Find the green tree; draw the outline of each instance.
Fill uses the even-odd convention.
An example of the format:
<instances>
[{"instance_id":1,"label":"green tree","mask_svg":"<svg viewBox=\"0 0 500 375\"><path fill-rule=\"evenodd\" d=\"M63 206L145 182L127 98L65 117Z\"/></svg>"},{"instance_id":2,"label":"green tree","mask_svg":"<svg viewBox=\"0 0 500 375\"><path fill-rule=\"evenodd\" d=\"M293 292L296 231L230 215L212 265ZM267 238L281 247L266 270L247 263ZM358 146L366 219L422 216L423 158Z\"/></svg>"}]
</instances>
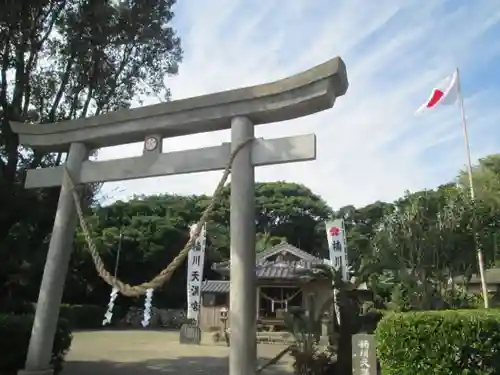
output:
<instances>
[{"instance_id":1,"label":"green tree","mask_svg":"<svg viewBox=\"0 0 500 375\"><path fill-rule=\"evenodd\" d=\"M420 309L431 308L451 277L459 275L470 275L477 272L477 263L475 241L475 231L479 234L479 243L486 255L487 259L491 259L493 247L491 246L492 228L496 222L482 202L472 202L466 191L453 185L444 185L435 190L428 190L407 195L396 203L394 211L384 217L374 239L377 257L385 268L393 271L394 281L399 289L394 291L393 297L397 295L398 299L405 298L405 306Z\"/></svg>"},{"instance_id":2,"label":"green tree","mask_svg":"<svg viewBox=\"0 0 500 375\"><path fill-rule=\"evenodd\" d=\"M266 233L272 238L284 238L289 243L309 253L316 253L320 256L327 256L328 252L325 237L325 230L324 221L332 216L332 210L321 197L315 194L308 188L301 184L280 181L276 182L256 183L255 187L256 197L256 233ZM230 184L224 190L220 204L216 208L213 216L213 220L229 227L230 212L229 207Z\"/></svg>"},{"instance_id":3,"label":"green tree","mask_svg":"<svg viewBox=\"0 0 500 375\"><path fill-rule=\"evenodd\" d=\"M358 271L363 265L363 263L369 262L373 256L372 242L381 220L385 214L390 213L393 209L393 204L378 201L364 207L356 209L354 206L345 206L336 211L334 217L344 219L347 238L348 259L349 263L353 270Z\"/></svg>"},{"instance_id":4,"label":"green tree","mask_svg":"<svg viewBox=\"0 0 500 375\"><path fill-rule=\"evenodd\" d=\"M107 267L108 271L113 272L117 258L117 254L120 232L124 233L118 267L118 277L130 284L139 284L154 277L169 264L185 245L189 237L189 228L192 223L198 220L202 213L197 202L205 197L166 195L145 197L137 197L127 202L117 202L108 206L94 209L92 215L86 219L92 230L92 238ZM71 261L72 272L68 277L65 297L65 301L71 303L105 303L111 288L101 280L96 271L91 259L82 233L77 234L77 247ZM184 307L185 300L186 270L184 266L176 270L169 283L155 293L155 307ZM205 267L205 275L210 277L210 243ZM135 303L135 300L125 299L121 303Z\"/></svg>"},{"instance_id":5,"label":"green tree","mask_svg":"<svg viewBox=\"0 0 500 375\"><path fill-rule=\"evenodd\" d=\"M472 176L478 213L480 236L483 240L483 244L487 249L492 248L491 253L492 257L486 260L491 264L500 265L500 231L497 229L500 228L500 154L493 154L480 159L477 165L473 166L472 171ZM461 170L457 179L459 184L468 192L470 189L470 183L468 174L466 170Z\"/></svg>"},{"instance_id":6,"label":"green tree","mask_svg":"<svg viewBox=\"0 0 500 375\"><path fill-rule=\"evenodd\" d=\"M472 167L472 175L474 188L477 199L485 202L496 210L500 210L500 154L493 154L479 160L478 164ZM467 189L470 189L470 185L468 173L466 170L461 170L458 177L458 181L460 185Z\"/></svg>"},{"instance_id":7,"label":"green tree","mask_svg":"<svg viewBox=\"0 0 500 375\"><path fill-rule=\"evenodd\" d=\"M10 121L31 122L35 125L101 114L118 109L130 107L132 100L153 93L161 93L167 101L171 92L163 86L165 75L176 74L181 57L180 41L171 26L173 0L156 0L145 2L112 2L101 0L83 1L65 0L4 1L0 15L0 211L0 257L10 259L3 275L14 274L23 260L31 263L29 272L36 286L41 273L38 263L34 259L46 250L46 238L52 226L59 189L45 189L41 191L27 191L22 188L25 169L58 165L64 160L64 154L20 148L18 136L11 131ZM36 298L34 287L30 298ZM89 199L93 193L91 189L87 194Z\"/></svg>"},{"instance_id":8,"label":"green tree","mask_svg":"<svg viewBox=\"0 0 500 375\"><path fill-rule=\"evenodd\" d=\"M277 245L284 240L286 240L287 239L275 236L271 236L268 232L263 232L265 233L257 233L256 236L256 252L260 252L265 251L265 250Z\"/></svg>"}]
</instances>

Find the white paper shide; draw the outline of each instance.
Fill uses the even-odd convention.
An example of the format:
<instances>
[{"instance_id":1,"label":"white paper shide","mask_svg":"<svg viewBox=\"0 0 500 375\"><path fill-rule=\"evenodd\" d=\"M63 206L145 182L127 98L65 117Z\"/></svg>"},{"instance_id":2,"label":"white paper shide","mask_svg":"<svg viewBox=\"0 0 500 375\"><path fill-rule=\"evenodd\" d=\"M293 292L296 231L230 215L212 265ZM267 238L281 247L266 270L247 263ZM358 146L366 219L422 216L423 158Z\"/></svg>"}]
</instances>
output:
<instances>
[{"instance_id":1,"label":"white paper shide","mask_svg":"<svg viewBox=\"0 0 500 375\"><path fill-rule=\"evenodd\" d=\"M206 242L206 227L203 226L199 236L195 241L193 247L190 249L188 257L187 278L187 318L195 320L198 322L201 302L201 289L203 277L203 272L205 252ZM191 235L193 235L196 224L191 227Z\"/></svg>"},{"instance_id":2,"label":"white paper shide","mask_svg":"<svg viewBox=\"0 0 500 375\"><path fill-rule=\"evenodd\" d=\"M341 269L344 281L348 281L350 279L347 253L346 238L344 224L344 219L338 219L325 222L329 251L329 257L331 265L336 269Z\"/></svg>"},{"instance_id":3,"label":"white paper shide","mask_svg":"<svg viewBox=\"0 0 500 375\"><path fill-rule=\"evenodd\" d=\"M143 327L147 327L149 325L151 317L152 303L152 299L154 290L151 288L146 290L145 301L143 317L143 319L141 323Z\"/></svg>"},{"instance_id":4,"label":"white paper shide","mask_svg":"<svg viewBox=\"0 0 500 375\"><path fill-rule=\"evenodd\" d=\"M105 314L102 324L104 326L111 323L112 318L113 314L114 303L117 297L119 290L116 288L112 288L112 290L110 294L110 299L108 304L108 308Z\"/></svg>"}]
</instances>

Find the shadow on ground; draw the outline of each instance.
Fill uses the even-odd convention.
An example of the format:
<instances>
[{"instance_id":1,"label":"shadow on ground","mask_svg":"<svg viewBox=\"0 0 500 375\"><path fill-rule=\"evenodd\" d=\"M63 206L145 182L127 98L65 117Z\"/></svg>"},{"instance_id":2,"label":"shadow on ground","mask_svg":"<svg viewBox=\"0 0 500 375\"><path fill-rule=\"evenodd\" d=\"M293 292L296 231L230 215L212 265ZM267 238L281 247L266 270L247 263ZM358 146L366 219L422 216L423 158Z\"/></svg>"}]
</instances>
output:
<instances>
[{"instance_id":1,"label":"shadow on ground","mask_svg":"<svg viewBox=\"0 0 500 375\"><path fill-rule=\"evenodd\" d=\"M162 374L193 375L191 374L223 375L228 374L228 357L194 357L184 356L179 358L157 359L144 360L139 362L116 362L103 360L97 361L71 361L66 363L62 375L147 375ZM291 371L285 366L279 364L265 369L261 374L274 375L290 375ZM265 363L270 359L262 357L258 359L259 366Z\"/></svg>"}]
</instances>

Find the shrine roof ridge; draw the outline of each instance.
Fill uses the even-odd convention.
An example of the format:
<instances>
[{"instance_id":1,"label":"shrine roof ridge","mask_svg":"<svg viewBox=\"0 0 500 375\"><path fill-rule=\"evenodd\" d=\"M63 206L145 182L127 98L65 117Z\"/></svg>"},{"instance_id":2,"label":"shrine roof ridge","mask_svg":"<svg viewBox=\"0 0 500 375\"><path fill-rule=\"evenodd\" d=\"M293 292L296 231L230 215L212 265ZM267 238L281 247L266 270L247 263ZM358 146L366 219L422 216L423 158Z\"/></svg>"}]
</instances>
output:
<instances>
[{"instance_id":1,"label":"shrine roof ridge","mask_svg":"<svg viewBox=\"0 0 500 375\"><path fill-rule=\"evenodd\" d=\"M313 269L315 266L327 263L322 259L317 258L314 260L293 260L271 261L266 261L256 264L255 269L258 275L261 274L266 274L266 272L274 270L287 270L295 272L295 271L305 269ZM220 263L213 263L211 267L212 270L217 272L222 271L230 271L230 264L227 262L222 262Z\"/></svg>"},{"instance_id":2,"label":"shrine roof ridge","mask_svg":"<svg viewBox=\"0 0 500 375\"><path fill-rule=\"evenodd\" d=\"M292 76L273 82L163 103L136 108L119 110L96 116L47 124L33 124L10 121L10 125L13 131L19 135L20 143L35 148L43 148L49 150L66 150L72 142L85 142L90 149L143 141L146 136L156 134L166 138L219 130L229 129L232 118L240 116L248 117L255 125L283 121L312 114L332 107L337 97L345 94L348 87L346 67L341 57L336 57L324 63Z\"/></svg>"}]
</instances>

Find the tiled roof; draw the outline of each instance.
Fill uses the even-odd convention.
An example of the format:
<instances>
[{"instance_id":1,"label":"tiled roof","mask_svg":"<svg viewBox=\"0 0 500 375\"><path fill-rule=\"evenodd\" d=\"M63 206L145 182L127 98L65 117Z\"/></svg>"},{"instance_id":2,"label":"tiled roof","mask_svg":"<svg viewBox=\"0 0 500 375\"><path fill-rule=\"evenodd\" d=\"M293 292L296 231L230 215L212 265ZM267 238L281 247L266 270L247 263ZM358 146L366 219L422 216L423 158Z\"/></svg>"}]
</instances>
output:
<instances>
[{"instance_id":1,"label":"tiled roof","mask_svg":"<svg viewBox=\"0 0 500 375\"><path fill-rule=\"evenodd\" d=\"M229 293L230 283L229 281L221 280L205 280L202 284L201 288L202 292L215 293Z\"/></svg>"},{"instance_id":2,"label":"tiled roof","mask_svg":"<svg viewBox=\"0 0 500 375\"><path fill-rule=\"evenodd\" d=\"M324 263L324 260L317 258L313 261L307 260L297 260L275 261L265 261L260 264L256 266L257 268L262 267L271 267L269 266L278 267L284 267L296 269L309 269L313 268L313 266Z\"/></svg>"},{"instance_id":3,"label":"tiled roof","mask_svg":"<svg viewBox=\"0 0 500 375\"><path fill-rule=\"evenodd\" d=\"M264 261L257 265L256 266L257 271L262 268L277 268L284 269L284 268L293 270L298 269L309 269L313 268L316 264L323 264L325 261L322 259L317 258L312 261L308 260L288 261ZM229 267L225 264L220 264L214 263L211 268L216 271L225 270L229 271Z\"/></svg>"},{"instance_id":4,"label":"tiled roof","mask_svg":"<svg viewBox=\"0 0 500 375\"><path fill-rule=\"evenodd\" d=\"M318 259L314 261L292 261L270 262L265 262L261 265L255 267L257 279L296 279L303 276L300 274L300 270L305 270L312 269L315 265L324 263L322 259ZM202 291L216 293L225 293L225 290L229 291L229 281L205 281L202 287ZM225 286L219 286L215 283L223 283Z\"/></svg>"},{"instance_id":5,"label":"tiled roof","mask_svg":"<svg viewBox=\"0 0 500 375\"><path fill-rule=\"evenodd\" d=\"M307 270L312 269L315 265L324 263L319 259L315 261L298 261L276 262L268 262L264 263L256 268L256 274L257 278L274 279L293 279L301 277L300 272L302 270Z\"/></svg>"},{"instance_id":6,"label":"tiled roof","mask_svg":"<svg viewBox=\"0 0 500 375\"><path fill-rule=\"evenodd\" d=\"M486 283L489 284L500 284L500 268L494 268L486 269L485 271L485 275ZM480 284L481 282L480 276L476 274L473 274L470 279L468 283L469 284ZM464 276L456 276L453 280L458 283L463 283L464 281Z\"/></svg>"},{"instance_id":7,"label":"tiled roof","mask_svg":"<svg viewBox=\"0 0 500 375\"><path fill-rule=\"evenodd\" d=\"M257 268L256 275L257 278L266 279L294 279L299 277L295 269L286 267L277 267L269 266L267 267L261 267Z\"/></svg>"}]
</instances>

